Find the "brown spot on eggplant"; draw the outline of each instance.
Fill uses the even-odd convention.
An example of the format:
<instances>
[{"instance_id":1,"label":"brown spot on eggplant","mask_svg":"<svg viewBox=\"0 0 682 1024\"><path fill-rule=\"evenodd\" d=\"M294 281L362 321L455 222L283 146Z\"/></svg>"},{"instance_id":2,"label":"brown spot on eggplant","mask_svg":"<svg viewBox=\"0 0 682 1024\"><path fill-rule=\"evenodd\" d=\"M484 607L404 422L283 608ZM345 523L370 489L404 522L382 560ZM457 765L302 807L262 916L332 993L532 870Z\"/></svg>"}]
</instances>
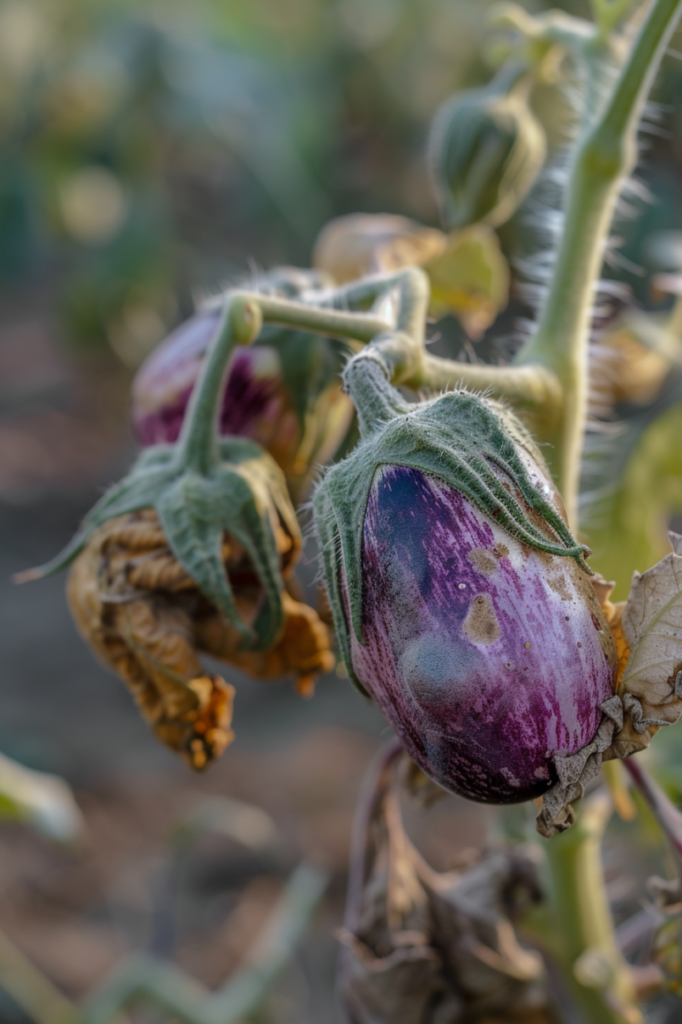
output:
<instances>
[{"instance_id":1,"label":"brown spot on eggplant","mask_svg":"<svg viewBox=\"0 0 682 1024\"><path fill-rule=\"evenodd\" d=\"M491 575L498 569L498 562L495 553L482 548L478 548L468 553L468 559L476 570L487 576Z\"/></svg>"},{"instance_id":2,"label":"brown spot on eggplant","mask_svg":"<svg viewBox=\"0 0 682 1024\"><path fill-rule=\"evenodd\" d=\"M490 645L497 641L501 635L501 630L490 595L486 593L477 595L472 602L462 626L463 633L472 643Z\"/></svg>"}]
</instances>

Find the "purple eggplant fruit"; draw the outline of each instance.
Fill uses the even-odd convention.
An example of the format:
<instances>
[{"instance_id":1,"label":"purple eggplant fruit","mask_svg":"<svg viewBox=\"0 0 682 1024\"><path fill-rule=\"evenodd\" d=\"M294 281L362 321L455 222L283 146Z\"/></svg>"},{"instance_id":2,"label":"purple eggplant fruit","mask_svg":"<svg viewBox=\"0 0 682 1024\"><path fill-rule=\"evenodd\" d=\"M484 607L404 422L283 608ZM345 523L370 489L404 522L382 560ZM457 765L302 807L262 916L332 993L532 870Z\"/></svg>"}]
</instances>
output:
<instances>
[{"instance_id":1,"label":"purple eggplant fruit","mask_svg":"<svg viewBox=\"0 0 682 1024\"><path fill-rule=\"evenodd\" d=\"M379 469L372 485L363 528L363 645L351 634L352 665L355 675L383 711L413 759L440 784L476 801L513 803L540 795L554 782L553 756L573 754L591 741L603 717L599 705L613 694L612 639L586 573L571 559L534 550L508 534L459 492L412 468L395 466Z\"/></svg>"},{"instance_id":2,"label":"purple eggplant fruit","mask_svg":"<svg viewBox=\"0 0 682 1024\"><path fill-rule=\"evenodd\" d=\"M583 547L574 541L564 521L563 507L537 448L519 421L497 403L466 392L453 392L426 403L407 404L366 358L359 373L344 377L358 408L364 439L348 458L331 469L316 490L314 504L337 635L351 678L377 703L408 753L427 774L447 789L479 802L517 803L543 794L556 780L555 757L573 754L592 740L603 717L600 704L614 694L615 644L592 587ZM374 413L373 427L365 409Z\"/></svg>"}]
</instances>

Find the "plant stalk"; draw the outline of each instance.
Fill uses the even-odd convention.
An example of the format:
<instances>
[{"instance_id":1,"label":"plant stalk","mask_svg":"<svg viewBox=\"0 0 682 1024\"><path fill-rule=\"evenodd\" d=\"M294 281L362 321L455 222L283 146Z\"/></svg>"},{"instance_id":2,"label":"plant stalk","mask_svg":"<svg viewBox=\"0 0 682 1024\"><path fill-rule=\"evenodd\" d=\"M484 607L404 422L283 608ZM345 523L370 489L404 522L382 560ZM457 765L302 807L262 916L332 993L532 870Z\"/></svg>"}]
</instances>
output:
<instances>
[{"instance_id":1,"label":"plant stalk","mask_svg":"<svg viewBox=\"0 0 682 1024\"><path fill-rule=\"evenodd\" d=\"M606 892L600 855L601 840L612 811L611 801L607 793L598 793L583 804L570 830L554 838L544 847L549 876L550 921L552 926L551 947L568 988L586 1024L635 1024L643 1019L636 1005L636 995L628 967L618 948Z\"/></svg>"},{"instance_id":2,"label":"plant stalk","mask_svg":"<svg viewBox=\"0 0 682 1024\"><path fill-rule=\"evenodd\" d=\"M381 317L318 307L288 300L266 297L257 293L233 292L227 296L219 325L191 397L178 442L178 463L206 476L219 460L218 443L218 421L220 402L230 358L236 345L249 344L258 336L263 322L312 331L330 336L367 342L380 333L393 327L392 323Z\"/></svg>"},{"instance_id":3,"label":"plant stalk","mask_svg":"<svg viewBox=\"0 0 682 1024\"><path fill-rule=\"evenodd\" d=\"M600 274L606 242L620 187L637 162L636 132L641 113L661 58L667 46L682 7L682 0L654 0L609 98L593 121L587 125L577 144L569 176L570 182L565 207L564 229L549 290L534 334L516 358L516 365L542 364L558 376L564 391L564 403L555 425L540 438L554 446L549 458L572 525L576 527L579 475L587 408L587 349L595 287Z\"/></svg>"},{"instance_id":4,"label":"plant stalk","mask_svg":"<svg viewBox=\"0 0 682 1024\"><path fill-rule=\"evenodd\" d=\"M243 967L217 991L210 992L174 965L143 955L137 955L125 962L109 981L99 988L83 1009L80 1024L107 1024L124 1008L137 1003L155 1006L185 1024L236 1024L254 1013L267 995L272 985L289 962L327 888L329 879L325 872L305 862L293 872L283 893Z\"/></svg>"}]
</instances>

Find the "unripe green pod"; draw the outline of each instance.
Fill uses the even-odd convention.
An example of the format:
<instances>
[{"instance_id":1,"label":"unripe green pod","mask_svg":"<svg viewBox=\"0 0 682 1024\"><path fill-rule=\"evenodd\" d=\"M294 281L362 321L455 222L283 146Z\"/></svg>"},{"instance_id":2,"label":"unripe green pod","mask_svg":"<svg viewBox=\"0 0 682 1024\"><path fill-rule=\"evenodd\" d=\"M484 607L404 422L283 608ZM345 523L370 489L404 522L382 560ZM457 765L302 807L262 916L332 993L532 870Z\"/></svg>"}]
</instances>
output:
<instances>
[{"instance_id":1,"label":"unripe green pod","mask_svg":"<svg viewBox=\"0 0 682 1024\"><path fill-rule=\"evenodd\" d=\"M527 83L520 77L508 89L509 77L505 72L505 83L500 82L500 76L486 87L469 90L452 97L444 103L434 117L429 140L429 160L443 220L448 228L462 228L479 221L498 226L511 217L531 187L545 160L546 144L544 130L527 103Z\"/></svg>"}]
</instances>

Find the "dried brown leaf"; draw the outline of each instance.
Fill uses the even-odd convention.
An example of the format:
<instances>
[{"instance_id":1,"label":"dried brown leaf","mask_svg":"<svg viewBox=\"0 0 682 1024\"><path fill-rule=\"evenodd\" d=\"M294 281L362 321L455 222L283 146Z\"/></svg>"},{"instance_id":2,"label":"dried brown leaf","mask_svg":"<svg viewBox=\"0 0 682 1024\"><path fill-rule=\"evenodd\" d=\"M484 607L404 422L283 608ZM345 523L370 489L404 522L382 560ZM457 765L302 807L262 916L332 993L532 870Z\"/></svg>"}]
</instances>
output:
<instances>
[{"instance_id":1,"label":"dried brown leaf","mask_svg":"<svg viewBox=\"0 0 682 1024\"><path fill-rule=\"evenodd\" d=\"M682 713L682 677L677 677L682 667L682 552L682 536L670 533L672 552L643 574L635 573L622 617L622 634L625 644L631 652L619 681L617 692L622 701L626 716L623 727L614 740L613 753L621 758L646 747L660 726L676 722Z\"/></svg>"},{"instance_id":2,"label":"dried brown leaf","mask_svg":"<svg viewBox=\"0 0 682 1024\"><path fill-rule=\"evenodd\" d=\"M390 753L375 775L374 788L360 805L354 840L346 927L341 937L344 947L342 959L343 988L354 1024L390 1024L418 1020L424 1024L459 1024L498 1014L520 1020L547 1008L542 961L535 951L524 949L518 942L510 915L538 897L536 856L532 846L489 854L464 872L435 873L414 848L404 832L397 794L391 785L396 753Z\"/></svg>"},{"instance_id":3,"label":"dried brown leaf","mask_svg":"<svg viewBox=\"0 0 682 1024\"><path fill-rule=\"evenodd\" d=\"M277 643L268 651L245 651L240 649L240 638L237 632L224 617L216 613L197 623L196 640L199 648L216 657L229 662L248 674L263 679L275 678L293 674L297 677L297 687L307 697L306 687L316 679L319 674L331 671L334 667L335 660L330 648L331 643L329 631L315 610L306 604L298 601L285 592L282 596L285 619L283 631Z\"/></svg>"},{"instance_id":4,"label":"dried brown leaf","mask_svg":"<svg viewBox=\"0 0 682 1024\"><path fill-rule=\"evenodd\" d=\"M618 663L616 695L601 705L605 716L595 737L585 748L570 757L555 759L560 781L545 794L537 820L538 831L547 838L571 826L573 818L571 803L582 796L587 783L596 776L603 760L627 757L647 747L660 727L677 721L682 713L682 536L669 533L672 552L643 574L634 573L627 601L612 605L609 599L611 584L601 579L596 580L595 588L616 644Z\"/></svg>"},{"instance_id":5,"label":"dried brown leaf","mask_svg":"<svg viewBox=\"0 0 682 1024\"><path fill-rule=\"evenodd\" d=\"M352 1024L412 1024L416 1021L433 1021L432 1010L435 1003L442 1002L449 996L451 1016L441 1018L444 1024L455 1024L460 1018L461 1002L447 991L440 958L434 949L425 944L411 945L397 948L385 957L378 957L350 932L344 931L338 936L348 951L348 972L345 980L344 993Z\"/></svg>"},{"instance_id":6,"label":"dried brown leaf","mask_svg":"<svg viewBox=\"0 0 682 1024\"><path fill-rule=\"evenodd\" d=\"M555 765L559 779L544 795L536 820L537 831L545 838L550 839L556 831L561 832L566 830L573 824L574 818L572 803L582 797L588 783L597 776L612 744L614 735L623 725L623 707L619 698L615 696L600 705L605 715L593 740L582 749L568 757L555 757Z\"/></svg>"}]
</instances>

